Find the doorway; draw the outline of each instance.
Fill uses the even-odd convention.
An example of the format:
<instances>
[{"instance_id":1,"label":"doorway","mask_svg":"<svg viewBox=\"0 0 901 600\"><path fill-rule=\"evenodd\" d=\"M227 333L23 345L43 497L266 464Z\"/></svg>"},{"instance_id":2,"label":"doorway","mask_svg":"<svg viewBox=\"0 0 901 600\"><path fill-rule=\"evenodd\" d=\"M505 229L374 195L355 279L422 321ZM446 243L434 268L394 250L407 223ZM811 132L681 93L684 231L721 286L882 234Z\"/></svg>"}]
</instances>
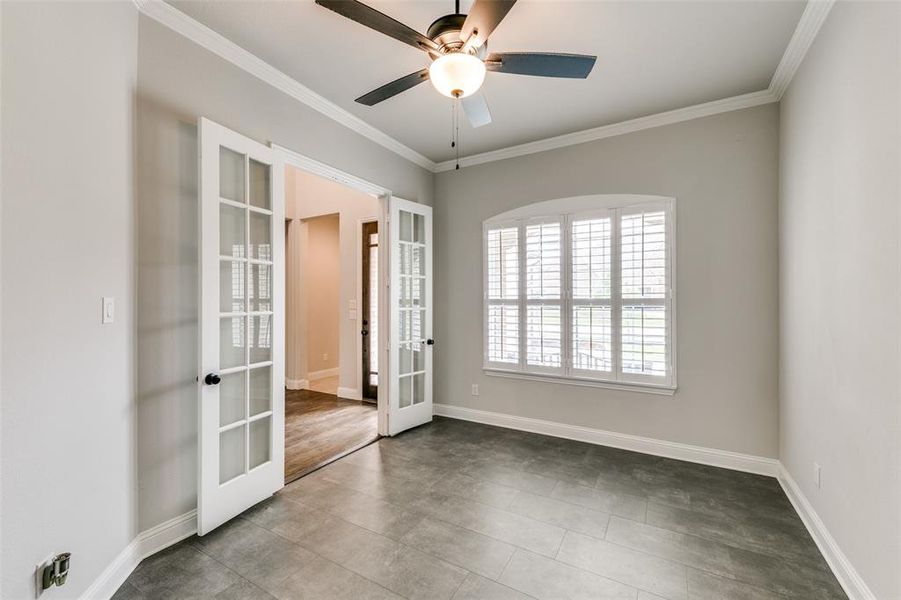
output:
<instances>
[{"instance_id":1,"label":"doorway","mask_svg":"<svg viewBox=\"0 0 901 600\"><path fill-rule=\"evenodd\" d=\"M361 252L363 230L370 231L374 223L376 240L381 204L378 197L289 165L285 167L286 279L285 482L299 477L378 439L377 387L371 387L372 380L361 372L364 351L372 358L369 335L378 336L378 301L370 297L378 294L380 262L377 254Z\"/></svg>"}]
</instances>

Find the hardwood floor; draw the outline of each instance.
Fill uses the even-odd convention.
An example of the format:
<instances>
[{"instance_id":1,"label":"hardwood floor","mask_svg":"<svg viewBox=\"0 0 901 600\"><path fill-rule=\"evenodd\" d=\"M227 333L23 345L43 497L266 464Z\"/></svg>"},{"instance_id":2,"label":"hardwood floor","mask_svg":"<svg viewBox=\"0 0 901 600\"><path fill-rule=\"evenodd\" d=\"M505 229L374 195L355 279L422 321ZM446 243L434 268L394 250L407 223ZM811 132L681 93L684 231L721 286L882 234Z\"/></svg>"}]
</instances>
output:
<instances>
[{"instance_id":1,"label":"hardwood floor","mask_svg":"<svg viewBox=\"0 0 901 600\"><path fill-rule=\"evenodd\" d=\"M308 390L286 390L285 401L285 481L289 482L348 452L377 439L377 410L374 404L341 399L334 395Z\"/></svg>"}]
</instances>

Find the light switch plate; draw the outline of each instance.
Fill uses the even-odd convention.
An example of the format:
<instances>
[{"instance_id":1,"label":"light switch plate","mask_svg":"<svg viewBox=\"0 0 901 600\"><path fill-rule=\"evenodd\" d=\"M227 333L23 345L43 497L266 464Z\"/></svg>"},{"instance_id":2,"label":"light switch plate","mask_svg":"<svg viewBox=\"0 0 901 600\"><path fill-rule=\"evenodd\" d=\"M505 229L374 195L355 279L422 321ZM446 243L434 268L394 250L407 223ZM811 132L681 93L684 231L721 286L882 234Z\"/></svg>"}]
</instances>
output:
<instances>
[{"instance_id":1,"label":"light switch plate","mask_svg":"<svg viewBox=\"0 0 901 600\"><path fill-rule=\"evenodd\" d=\"M101 324L111 324L114 322L115 312L115 300L111 297L102 297L102 317Z\"/></svg>"},{"instance_id":2,"label":"light switch plate","mask_svg":"<svg viewBox=\"0 0 901 600\"><path fill-rule=\"evenodd\" d=\"M348 319L351 320L356 320L357 318L357 310L355 309L349 309L348 314Z\"/></svg>"}]
</instances>

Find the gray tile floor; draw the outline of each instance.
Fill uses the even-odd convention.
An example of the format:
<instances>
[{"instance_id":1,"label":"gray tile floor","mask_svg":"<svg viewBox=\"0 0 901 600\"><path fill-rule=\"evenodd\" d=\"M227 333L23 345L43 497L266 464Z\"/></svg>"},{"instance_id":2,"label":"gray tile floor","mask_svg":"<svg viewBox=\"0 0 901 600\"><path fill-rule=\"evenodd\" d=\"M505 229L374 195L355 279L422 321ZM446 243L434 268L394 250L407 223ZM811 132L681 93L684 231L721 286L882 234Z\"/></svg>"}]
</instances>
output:
<instances>
[{"instance_id":1,"label":"gray tile floor","mask_svg":"<svg viewBox=\"0 0 901 600\"><path fill-rule=\"evenodd\" d=\"M287 486L283 491L203 538L193 537L143 561L114 597L118 600L152 598L280 599L507 599L750 600L797 598L823 600L846 597L775 479L520 432L438 418L431 424L376 443Z\"/></svg>"}]
</instances>

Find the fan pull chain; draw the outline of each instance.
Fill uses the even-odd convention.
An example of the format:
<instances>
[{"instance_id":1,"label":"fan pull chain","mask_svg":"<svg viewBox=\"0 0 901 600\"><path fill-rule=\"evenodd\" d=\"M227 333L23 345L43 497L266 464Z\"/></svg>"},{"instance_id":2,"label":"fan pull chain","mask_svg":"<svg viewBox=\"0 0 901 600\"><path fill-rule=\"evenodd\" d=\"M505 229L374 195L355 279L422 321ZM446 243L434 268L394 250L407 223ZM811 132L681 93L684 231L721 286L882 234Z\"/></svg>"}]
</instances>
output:
<instances>
[{"instance_id":1,"label":"fan pull chain","mask_svg":"<svg viewBox=\"0 0 901 600\"><path fill-rule=\"evenodd\" d=\"M451 147L455 149L455 161L456 163L455 170L459 170L460 166L459 162L460 152L459 117L459 109L460 99L454 97L452 109L452 138Z\"/></svg>"}]
</instances>

